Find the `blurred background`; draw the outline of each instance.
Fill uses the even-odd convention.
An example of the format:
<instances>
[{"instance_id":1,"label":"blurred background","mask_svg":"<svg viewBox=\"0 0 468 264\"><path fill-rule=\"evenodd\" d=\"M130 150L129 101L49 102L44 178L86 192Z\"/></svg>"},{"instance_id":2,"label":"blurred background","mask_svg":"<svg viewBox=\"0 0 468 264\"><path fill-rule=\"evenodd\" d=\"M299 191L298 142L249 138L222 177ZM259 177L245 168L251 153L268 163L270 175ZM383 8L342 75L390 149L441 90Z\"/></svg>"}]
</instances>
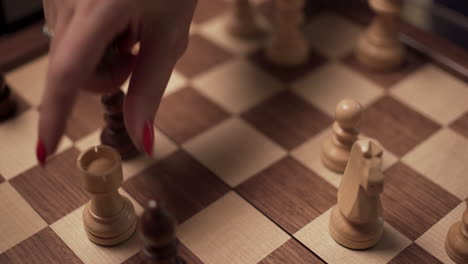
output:
<instances>
[{"instance_id":1,"label":"blurred background","mask_svg":"<svg viewBox=\"0 0 468 264\"><path fill-rule=\"evenodd\" d=\"M468 1L464 0L410 0L405 2L404 10L402 15L404 20L425 30L435 33L456 43L468 50ZM41 21L43 17L41 0L0 0L0 35L4 36L34 23ZM307 10L313 9L315 5L341 5L352 8L358 5L366 4L365 0L344 1L322 0L308 0ZM202 1L217 1L215 0L199 0Z\"/></svg>"}]
</instances>

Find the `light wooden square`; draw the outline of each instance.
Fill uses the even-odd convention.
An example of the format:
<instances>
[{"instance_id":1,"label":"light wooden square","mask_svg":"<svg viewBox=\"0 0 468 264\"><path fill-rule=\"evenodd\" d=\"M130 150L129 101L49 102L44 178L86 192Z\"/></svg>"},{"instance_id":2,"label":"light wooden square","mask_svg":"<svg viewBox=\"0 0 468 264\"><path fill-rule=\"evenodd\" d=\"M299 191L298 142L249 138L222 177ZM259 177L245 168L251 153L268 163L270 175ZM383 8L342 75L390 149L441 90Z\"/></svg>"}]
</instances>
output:
<instances>
[{"instance_id":1,"label":"light wooden square","mask_svg":"<svg viewBox=\"0 0 468 264\"><path fill-rule=\"evenodd\" d=\"M0 138L4 139L0 145L0 172L5 179L10 179L17 175L38 164L38 163L35 153L35 149L38 138L37 134L39 114L36 110L32 109L23 113L6 123L0 124ZM61 141L56 153L57 154L70 147L72 144L68 137L64 136Z\"/></svg>"},{"instance_id":2,"label":"light wooden square","mask_svg":"<svg viewBox=\"0 0 468 264\"><path fill-rule=\"evenodd\" d=\"M19 94L23 98L33 106L38 106L41 101L42 95L45 85L46 74L48 63L48 55L43 56L38 58L13 70L13 71L6 73L5 77L7 82L15 92Z\"/></svg>"},{"instance_id":3,"label":"light wooden square","mask_svg":"<svg viewBox=\"0 0 468 264\"><path fill-rule=\"evenodd\" d=\"M353 22L335 14L330 12L324 12L315 17L305 28L305 35L313 48L329 58L339 58L352 52L356 44L358 38L362 32L362 28Z\"/></svg>"},{"instance_id":4,"label":"light wooden square","mask_svg":"<svg viewBox=\"0 0 468 264\"><path fill-rule=\"evenodd\" d=\"M467 160L468 154L468 140L449 129L446 128L439 131L407 154L401 159L406 163L422 175L424 175L459 198L464 200L468 195L468 178L466 174L468 170L468 164Z\"/></svg>"},{"instance_id":5,"label":"light wooden square","mask_svg":"<svg viewBox=\"0 0 468 264\"><path fill-rule=\"evenodd\" d=\"M145 169L158 160L160 160L168 156L173 153L177 150L177 145L171 141L168 137L155 127L154 134L153 157L143 154L133 159L126 161L122 161L122 166L124 177L124 181L134 176ZM100 130L98 130L78 141L75 146L81 151L84 151L89 148L100 144Z\"/></svg>"},{"instance_id":6,"label":"light wooden square","mask_svg":"<svg viewBox=\"0 0 468 264\"><path fill-rule=\"evenodd\" d=\"M331 208L293 235L302 242L302 243L328 263L332 264L337 263L357 264L366 263L380 264L387 263L394 257L411 243L411 241L388 224L384 223L384 233L381 240L372 248L365 250L352 250L339 245L329 234L328 228Z\"/></svg>"},{"instance_id":7,"label":"light wooden square","mask_svg":"<svg viewBox=\"0 0 468 264\"><path fill-rule=\"evenodd\" d=\"M365 107L383 95L383 89L379 87L371 81L340 64L335 62L330 62L305 76L292 86L295 92L309 101L331 116L334 116L336 106L339 101L345 98L352 98L359 101Z\"/></svg>"},{"instance_id":8,"label":"light wooden square","mask_svg":"<svg viewBox=\"0 0 468 264\"><path fill-rule=\"evenodd\" d=\"M231 52L238 55L242 55L247 54L257 48L263 45L265 39L261 38L255 39L256 38L250 39L241 38L234 36L228 32L227 28L227 24L230 18L231 13L225 13L221 15L200 26L199 33ZM262 29L264 29L266 34L271 26L262 15L256 13L256 16Z\"/></svg>"},{"instance_id":9,"label":"light wooden square","mask_svg":"<svg viewBox=\"0 0 468 264\"><path fill-rule=\"evenodd\" d=\"M240 113L278 92L281 88L281 83L259 69L244 59L240 58L221 65L194 79L194 87L203 94L211 99L223 107L230 112L235 113Z\"/></svg>"},{"instance_id":10,"label":"light wooden square","mask_svg":"<svg viewBox=\"0 0 468 264\"><path fill-rule=\"evenodd\" d=\"M444 263L454 263L447 254L445 250L445 241L447 233L450 227L456 222L461 221L463 213L466 207L466 203L463 202L455 208L416 240L416 244L417 244L423 248L432 255L439 259Z\"/></svg>"},{"instance_id":11,"label":"light wooden square","mask_svg":"<svg viewBox=\"0 0 468 264\"><path fill-rule=\"evenodd\" d=\"M1 238L0 241L0 253L4 252L10 248L46 227L48 225L21 196L8 182L0 184L0 229Z\"/></svg>"},{"instance_id":12,"label":"light wooden square","mask_svg":"<svg viewBox=\"0 0 468 264\"><path fill-rule=\"evenodd\" d=\"M276 249L289 239L288 235L257 210L235 193L231 191L221 198L188 220L180 226L179 233L179 240L185 245L206 264L253 264L257 263Z\"/></svg>"},{"instance_id":13,"label":"light wooden square","mask_svg":"<svg viewBox=\"0 0 468 264\"><path fill-rule=\"evenodd\" d=\"M175 69L172 73L167 85L164 95L165 96L169 95L183 88L187 85L187 79L180 73L176 70Z\"/></svg>"},{"instance_id":14,"label":"light wooden square","mask_svg":"<svg viewBox=\"0 0 468 264\"><path fill-rule=\"evenodd\" d=\"M468 108L468 85L434 65L428 65L418 71L396 85L391 91L393 95L410 106L434 120L442 124L447 125L463 114Z\"/></svg>"},{"instance_id":15,"label":"light wooden square","mask_svg":"<svg viewBox=\"0 0 468 264\"><path fill-rule=\"evenodd\" d=\"M189 153L210 169L224 181L232 187L236 186L252 176L280 159L286 155L286 151L243 121L237 118L233 118L225 121L220 124L189 141L183 146Z\"/></svg>"},{"instance_id":16,"label":"light wooden square","mask_svg":"<svg viewBox=\"0 0 468 264\"><path fill-rule=\"evenodd\" d=\"M90 241L87 236L84 228L82 214L84 206L81 207L51 225L51 227L72 251L86 264L114 264L121 263L139 251L141 247L140 240L138 233L136 231L130 239L116 246L110 247L105 247L97 245ZM143 208L127 193L120 188L119 192L130 199L134 206L137 214L139 215L143 212Z\"/></svg>"},{"instance_id":17,"label":"light wooden square","mask_svg":"<svg viewBox=\"0 0 468 264\"><path fill-rule=\"evenodd\" d=\"M342 177L342 174L334 172L326 168L323 164L320 157L321 153L321 144L326 138L331 136L332 130L329 128L318 135L312 138L296 148L291 152L291 156L292 156L297 160L316 173L334 186L338 188ZM384 149L383 159L382 170L385 170L394 164L399 160L390 152ZM361 137L365 137L364 135Z\"/></svg>"}]
</instances>

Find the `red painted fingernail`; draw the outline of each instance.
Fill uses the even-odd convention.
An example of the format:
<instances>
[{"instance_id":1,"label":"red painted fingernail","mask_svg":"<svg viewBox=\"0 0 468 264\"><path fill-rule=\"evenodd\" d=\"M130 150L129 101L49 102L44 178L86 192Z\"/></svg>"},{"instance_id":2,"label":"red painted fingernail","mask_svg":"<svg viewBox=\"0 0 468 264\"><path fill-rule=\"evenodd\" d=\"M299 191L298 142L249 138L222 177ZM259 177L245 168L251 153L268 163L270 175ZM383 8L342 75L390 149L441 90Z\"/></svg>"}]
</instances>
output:
<instances>
[{"instance_id":1,"label":"red painted fingernail","mask_svg":"<svg viewBox=\"0 0 468 264\"><path fill-rule=\"evenodd\" d=\"M44 167L46 163L47 154L46 151L45 146L41 139L39 139L36 146L36 153L37 159L41 165L42 166Z\"/></svg>"},{"instance_id":2,"label":"red painted fingernail","mask_svg":"<svg viewBox=\"0 0 468 264\"><path fill-rule=\"evenodd\" d=\"M154 134L152 122L148 120L148 121L145 122L143 130L143 138L142 136L143 142L143 146L146 153L150 156L152 156L154 139Z\"/></svg>"}]
</instances>

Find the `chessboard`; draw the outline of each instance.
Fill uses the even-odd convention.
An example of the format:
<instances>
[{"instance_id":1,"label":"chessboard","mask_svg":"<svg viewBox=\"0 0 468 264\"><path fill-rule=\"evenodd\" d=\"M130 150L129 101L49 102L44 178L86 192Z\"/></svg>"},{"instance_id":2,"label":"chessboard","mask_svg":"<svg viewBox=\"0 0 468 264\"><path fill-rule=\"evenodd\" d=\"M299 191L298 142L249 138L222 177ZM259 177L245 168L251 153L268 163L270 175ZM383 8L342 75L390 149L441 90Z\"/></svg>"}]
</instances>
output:
<instances>
[{"instance_id":1,"label":"chessboard","mask_svg":"<svg viewBox=\"0 0 468 264\"><path fill-rule=\"evenodd\" d=\"M468 84L424 54L409 47L407 60L399 70L388 73L371 72L360 66L353 55L354 46L365 25L340 12L327 9L312 12L303 29L312 50L307 61L303 66L287 68L272 65L263 57L263 39L243 41L226 33L229 5L225 1L199 1L191 30L188 50L178 63L171 77L155 122L154 157L143 156L123 162L124 182L119 192L131 200L139 215L147 199L158 198L178 219L181 256L189 263L223 264L284 263L452 263L444 249L444 241L449 227L461 218L468 192ZM48 59L46 54L11 69L4 75L18 102L18 114L0 125L0 263L138 263L141 244L138 234L134 234L129 240L115 247L100 247L89 241L83 227L82 210L90 198L81 186L76 161L81 152L99 143L99 136L103 123L103 109L98 95L81 93L59 148L45 168L38 165L34 153L37 136L38 111ZM384 148L383 161L385 184L382 200L385 220L384 235L377 245L367 250L351 250L340 246L328 234L328 223L331 209L336 203L336 196L341 176L326 169L320 161L320 143L329 135L336 105L342 98L354 98L364 106L361 134L378 140ZM252 1L268 26L270 3L263 1Z\"/></svg>"}]
</instances>

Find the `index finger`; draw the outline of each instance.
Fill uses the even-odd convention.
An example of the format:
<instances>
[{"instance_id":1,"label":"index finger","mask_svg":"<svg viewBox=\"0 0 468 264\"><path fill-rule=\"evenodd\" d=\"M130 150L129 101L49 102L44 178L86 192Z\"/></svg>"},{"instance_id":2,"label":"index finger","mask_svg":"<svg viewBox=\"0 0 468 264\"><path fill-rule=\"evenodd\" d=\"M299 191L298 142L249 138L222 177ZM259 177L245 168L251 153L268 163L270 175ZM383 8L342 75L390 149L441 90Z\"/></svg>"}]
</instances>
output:
<instances>
[{"instance_id":1,"label":"index finger","mask_svg":"<svg viewBox=\"0 0 468 264\"><path fill-rule=\"evenodd\" d=\"M75 12L68 27L60 38L60 43L57 44L50 60L46 80L46 85L41 102L39 124L39 137L36 149L37 158L41 164L45 164L46 158L54 152L64 131L66 123L74 104L78 91L92 76L106 48L119 33L125 30L130 20L128 9L123 7L117 8L111 5L112 1L91 1L84 1ZM123 9L127 12L119 12Z\"/></svg>"}]
</instances>

